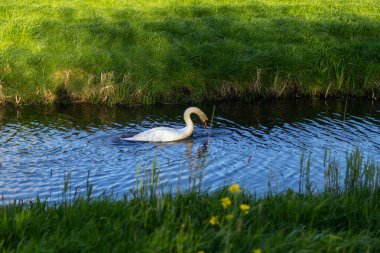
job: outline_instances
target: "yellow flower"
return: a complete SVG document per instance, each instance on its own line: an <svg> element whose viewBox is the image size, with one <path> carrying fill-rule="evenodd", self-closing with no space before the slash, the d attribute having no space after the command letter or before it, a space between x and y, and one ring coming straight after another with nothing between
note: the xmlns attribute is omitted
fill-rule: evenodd
<svg viewBox="0 0 380 253"><path fill-rule="evenodd" d="M234 217L233 214L228 214L224 217L228 220L234 219L232 218Z"/></svg>
<svg viewBox="0 0 380 253"><path fill-rule="evenodd" d="M254 250L253 248L252 253L262 253L262 250L259 248L255 249Z"/></svg>
<svg viewBox="0 0 380 253"><path fill-rule="evenodd" d="M212 216L209 221L211 225L215 225L219 224L218 217L216 216Z"/></svg>
<svg viewBox="0 0 380 253"><path fill-rule="evenodd" d="M229 197L226 197L221 199L221 204L223 207L225 209L231 205L231 201Z"/></svg>
<svg viewBox="0 0 380 253"><path fill-rule="evenodd" d="M232 193L240 193L241 189L240 191L240 188L238 184L234 184L229 187L229 191Z"/></svg>
<svg viewBox="0 0 380 253"><path fill-rule="evenodd" d="M205 253L203 250L201 251L196 252L198 253Z"/></svg>
<svg viewBox="0 0 380 253"><path fill-rule="evenodd" d="M240 207L241 211L245 214L247 214L249 212L250 206L245 204L241 204Z"/></svg>

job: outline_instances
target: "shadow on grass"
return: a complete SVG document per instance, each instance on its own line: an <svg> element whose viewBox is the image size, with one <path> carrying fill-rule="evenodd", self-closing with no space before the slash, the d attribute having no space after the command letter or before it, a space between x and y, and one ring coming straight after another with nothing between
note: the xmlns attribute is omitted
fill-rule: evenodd
<svg viewBox="0 0 380 253"><path fill-rule="evenodd" d="M143 87L155 96L149 101L158 102L190 102L229 97L239 97L246 92L261 93L265 90L273 95L300 94L324 94L329 84L332 83L331 91L345 91L359 94L366 89L371 89L380 78L380 28L380 21L349 12L329 13L321 13L321 18L309 18L297 10L303 8L310 13L308 6L272 5L257 2L253 4L182 5L173 4L172 8L140 9L129 7L123 9L111 8L107 16L96 14L89 18L76 17L76 10L64 7L51 18L34 21L32 34L35 43L43 42L45 46L42 50L22 58L20 68L34 68L39 69L25 78L31 81L42 79L56 87L63 82L52 78L56 72L69 69L80 69L82 73L100 78L100 73L113 72L115 76L115 83L121 83L127 73L134 88ZM10 82L27 74L15 71L18 76L10 75L6 77ZM5 60L12 62L13 52L5 52ZM62 97L57 88L57 98L67 99L66 95ZM73 87L80 93L83 86ZM36 77L44 70L46 74L42 77Z"/></svg>

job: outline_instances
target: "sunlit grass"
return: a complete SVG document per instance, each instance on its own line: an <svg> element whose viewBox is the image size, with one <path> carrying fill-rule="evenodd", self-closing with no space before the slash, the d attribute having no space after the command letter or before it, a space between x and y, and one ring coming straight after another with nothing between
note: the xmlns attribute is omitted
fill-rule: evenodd
<svg viewBox="0 0 380 253"><path fill-rule="evenodd" d="M18 1L4 0L0 4L0 100L15 103L39 102L43 103L62 102L78 102L114 104L194 102L203 100L232 98L249 99L260 96L319 95L325 96L351 94L361 96L378 96L380 81L380 5L378 1L367 0L359 1L307 1L303 0L265 1L136 1L82 1L34 0Z"/></svg>

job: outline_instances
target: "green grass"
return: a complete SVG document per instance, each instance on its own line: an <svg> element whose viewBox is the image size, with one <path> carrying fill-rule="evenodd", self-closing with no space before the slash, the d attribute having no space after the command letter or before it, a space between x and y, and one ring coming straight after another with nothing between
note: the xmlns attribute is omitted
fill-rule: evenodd
<svg viewBox="0 0 380 253"><path fill-rule="evenodd" d="M233 1L188 0L182 1L141 1L101 0L85 1L31 0L17 1L5 0L0 2L0 102L21 103L67 103L78 102L99 104L182 103L222 99L233 99L247 100L259 97L310 96L365 96L375 98L380 92L380 3L374 0L322 1L291 0Z"/></svg>
<svg viewBox="0 0 380 253"><path fill-rule="evenodd" d="M62 204L54 207L48 206L42 202L36 202L25 207L19 204L10 205L0 208L0 244L5 252L11 251L30 252L113 252L196 252L202 250L206 252L250 252L255 248L260 248L265 252L286 252L304 250L308 252L378 252L380 248L379 240L380 236L380 192L372 194L353 194L308 196L294 194L280 195L257 199L251 196L243 195L232 198L233 204L243 202L250 205L250 211L246 216L234 206L225 211L220 204L220 199L228 194L225 190L210 194L193 194L165 195L158 199L132 199L128 201L113 201L109 199L100 199L91 201L79 200L72 205ZM212 215L218 215L220 225L213 226L208 222ZM234 213L234 218L228 221L225 217L229 212Z"/></svg>
<svg viewBox="0 0 380 253"><path fill-rule="evenodd" d="M131 195L121 200L110 197L91 198L91 185L88 186L88 194L73 201L65 198L62 202L54 205L39 200L32 202L19 202L0 206L0 248L5 252L191 252L252 252L259 249L264 252L380 252L380 196L379 185L380 165L369 159L364 163L361 152L357 150L347 155L347 165L342 169L334 159L325 158L325 169L326 181L324 193L313 192L308 184L308 169L301 169L300 187L298 194L290 189L281 194L269 194L259 197L245 192L233 193L226 187L213 192L203 192L196 188L180 193L161 193L159 185L159 175L155 169L140 180L136 180L137 184ZM342 180L337 180L331 171L339 171L343 169L346 173ZM222 207L221 200L228 196L232 202ZM244 213L240 207L241 203L249 206L248 212ZM213 216L217 217L217 224L211 224L210 220Z"/></svg>

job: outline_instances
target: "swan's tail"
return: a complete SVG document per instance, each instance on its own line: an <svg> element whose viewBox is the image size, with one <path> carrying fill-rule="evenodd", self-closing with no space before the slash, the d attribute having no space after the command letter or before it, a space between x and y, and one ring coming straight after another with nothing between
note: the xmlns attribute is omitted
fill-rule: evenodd
<svg viewBox="0 0 380 253"><path fill-rule="evenodd" d="M133 140L133 137L128 137L122 136L124 137L120 137L120 140L129 140L127 141Z"/></svg>

